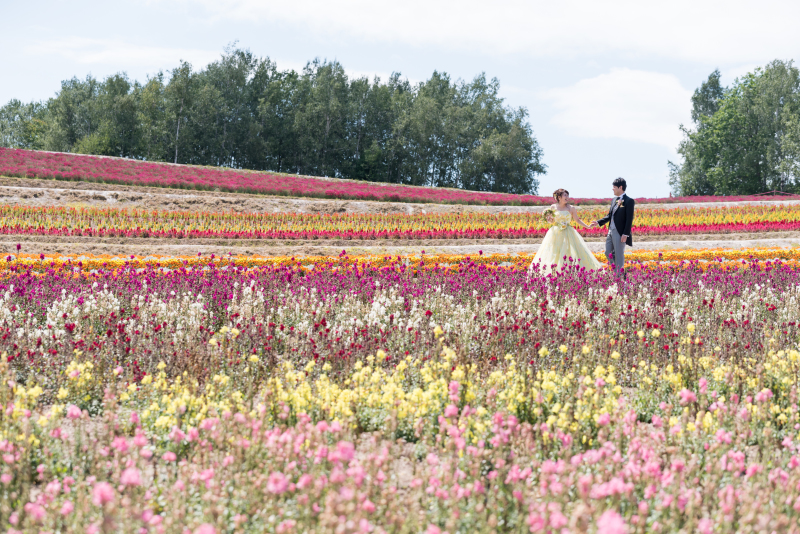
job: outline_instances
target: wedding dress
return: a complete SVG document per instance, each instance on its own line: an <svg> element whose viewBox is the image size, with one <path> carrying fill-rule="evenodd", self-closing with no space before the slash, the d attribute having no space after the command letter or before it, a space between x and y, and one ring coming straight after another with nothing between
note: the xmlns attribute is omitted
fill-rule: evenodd
<svg viewBox="0 0 800 534"><path fill-rule="evenodd" d="M589 250L585 242L575 229L570 224L573 216L567 211L556 210L553 219L553 225L546 234L540 247L533 260L529 269L529 275L534 274L535 266L539 263L538 274L545 275L555 270L559 270L566 265L576 265L591 270L601 269L602 265Z"/></svg>

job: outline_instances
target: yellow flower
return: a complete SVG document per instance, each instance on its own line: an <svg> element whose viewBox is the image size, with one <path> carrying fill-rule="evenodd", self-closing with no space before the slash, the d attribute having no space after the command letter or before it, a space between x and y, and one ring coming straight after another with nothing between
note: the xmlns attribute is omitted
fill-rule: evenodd
<svg viewBox="0 0 800 534"><path fill-rule="evenodd" d="M566 345L560 345L559 347L559 351L562 353L566 353L567 351L568 350Z"/></svg>
<svg viewBox="0 0 800 534"><path fill-rule="evenodd" d="M157 369L160 370L162 370L166 368L166 364L162 361L157 365Z"/></svg>
<svg viewBox="0 0 800 534"><path fill-rule="evenodd" d="M437 338L443 334L443 332L442 328L438 325L436 325L434 329L434 333Z"/></svg>
<svg viewBox="0 0 800 534"><path fill-rule="evenodd" d="M549 355L549 351L546 347L542 347L538 352L539 356L541 357L545 357Z"/></svg>
<svg viewBox="0 0 800 534"><path fill-rule="evenodd" d="M696 328L694 323L690 323L687 325L687 329L690 334L694 334Z"/></svg>
<svg viewBox="0 0 800 534"><path fill-rule="evenodd" d="M659 337L661 333L660 334L660 330L656 329L654 329L651 333L652 336L655 337Z"/></svg>
<svg viewBox="0 0 800 534"><path fill-rule="evenodd" d="M65 399L68 396L69 392L64 388L59 388L59 390L57 396L58 399L61 400Z"/></svg>
<svg viewBox="0 0 800 534"><path fill-rule="evenodd" d="M259 360L258 356L254 354L248 358L250 362L255 363L257 363Z"/></svg>
<svg viewBox="0 0 800 534"><path fill-rule="evenodd" d="M611 354L611 358L616 360L620 358L620 353L616 351L615 351Z"/></svg>
<svg viewBox="0 0 800 534"><path fill-rule="evenodd" d="M582 348L581 353L584 355L588 354L590 352L590 348L588 346L584 345Z"/></svg>
<svg viewBox="0 0 800 534"><path fill-rule="evenodd" d="M637 333L637 335L640 339L644 337L645 336L645 332L641 330L640 329Z"/></svg>

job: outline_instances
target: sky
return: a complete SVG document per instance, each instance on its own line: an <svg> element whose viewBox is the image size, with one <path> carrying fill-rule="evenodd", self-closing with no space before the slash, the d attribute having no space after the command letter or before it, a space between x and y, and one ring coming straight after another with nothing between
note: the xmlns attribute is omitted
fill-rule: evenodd
<svg viewBox="0 0 800 534"><path fill-rule="evenodd" d="M668 197L668 161L680 162L676 149L682 137L679 126L690 124L691 94L718 67L724 84L775 59L792 60L800 53L800 35L795 26L800 17L800 1L680 0L647 3L640 0L493 0L411 0L386 2L377 0L128 0L121 2L78 0L0 0L0 20L6 22L0 36L0 104L14 98L26 101L47 99L55 94L63 79L90 74L100 79L121 71L140 81L185 59L197 69L218 58L226 46L234 42L261 57L270 57L280 68L300 70L312 58L338 60L352 76L386 76L397 71L413 82L428 79L434 70L446 72L454 79L470 80L480 72L499 80L501 95L510 106L527 108L534 133L543 151L548 174L540 177L540 195L564 186L575 197L609 197L613 178L625 177L631 197Z"/></svg>

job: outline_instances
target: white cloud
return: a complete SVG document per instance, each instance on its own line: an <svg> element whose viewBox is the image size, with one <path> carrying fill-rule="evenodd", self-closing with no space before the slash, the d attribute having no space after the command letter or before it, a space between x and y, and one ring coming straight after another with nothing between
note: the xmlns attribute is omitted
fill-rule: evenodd
<svg viewBox="0 0 800 534"><path fill-rule="evenodd" d="M626 69L613 69L608 73L582 80L570 87L548 90L541 95L552 102L557 111L551 122L571 135L592 138L616 138L660 145L675 150L682 136L678 128L679 123L688 124L692 91L683 88L675 76L661 73Z"/></svg>
<svg viewBox="0 0 800 534"><path fill-rule="evenodd" d="M78 37L67 37L58 39L33 41L24 48L25 52L34 55L55 55L80 64L101 65L112 65L117 68L123 69L139 67L154 70L176 66L179 60L189 61L196 68L202 67L220 56L220 52L197 49L161 47L133 44L119 40L109 40Z"/></svg>
<svg viewBox="0 0 800 534"><path fill-rule="evenodd" d="M432 45L458 50L463 49L494 54L521 54L543 57L565 57L600 56L612 52L719 63L761 62L794 54L800 45L800 32L796 32L796 22L800 17L800 2L783 0L761 0L756 6L751 0L674 0L670 2L643 2L639 0L496 0L490 4L482 0L408 0L401 2L366 0L294 0L290 1L258 0L177 0L182 3L203 7L211 18L293 24L316 34L343 40L357 39L388 43L401 43L425 47ZM150 3L176 0L142 0Z"/></svg>

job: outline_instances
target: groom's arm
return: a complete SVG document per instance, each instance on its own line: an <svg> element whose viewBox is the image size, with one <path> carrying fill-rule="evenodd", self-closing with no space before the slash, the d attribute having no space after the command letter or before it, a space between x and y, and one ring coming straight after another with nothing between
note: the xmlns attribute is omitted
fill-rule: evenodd
<svg viewBox="0 0 800 534"><path fill-rule="evenodd" d="M599 227L600 225L601 227L608 223L609 223L611 217L610 214L596 221Z"/></svg>
<svg viewBox="0 0 800 534"><path fill-rule="evenodd" d="M635 200L628 198L625 203L626 217L626 222L624 230L620 236L625 240L631 235L632 224L634 215Z"/></svg>

